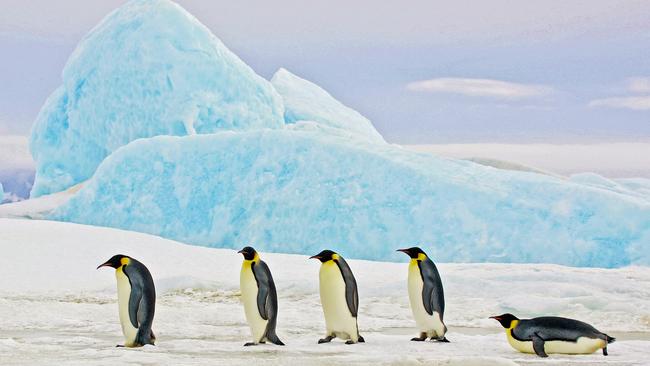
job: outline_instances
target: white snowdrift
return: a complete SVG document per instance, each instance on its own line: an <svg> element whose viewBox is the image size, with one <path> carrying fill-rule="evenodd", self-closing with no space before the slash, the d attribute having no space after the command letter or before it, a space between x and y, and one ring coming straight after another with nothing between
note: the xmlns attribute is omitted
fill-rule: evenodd
<svg viewBox="0 0 650 366"><path fill-rule="evenodd" d="M317 289L319 264L305 256L262 253L273 272L279 292L279 335L289 345L285 347L262 346L244 349L242 345L249 337L238 295L240 256L235 251L191 246L140 233L57 222L0 219L0 248L3 254L0 265L0 360L1 364L196 364L248 364L259 361L281 364L382 364L509 365L539 361L535 356L519 354L509 348L501 331L487 316L508 311L523 316L553 314L580 318L620 339L610 347L610 356L551 356L547 364L610 362L618 364L642 364L647 357L650 322L650 268L632 267L611 270L572 268L552 265L472 264L440 264L447 300L446 320L450 328L450 344L408 342L414 331L406 291L406 263L387 263L350 260L350 264L358 280L360 292L360 327L368 342L362 345L346 346L340 343L318 346L316 340L324 330ZM159 339L158 346L135 350L114 349L113 345L121 341L117 312L114 275L111 270L95 270L96 266L117 253L132 255L146 264L154 276L158 292L158 304L154 327Z"/></svg>

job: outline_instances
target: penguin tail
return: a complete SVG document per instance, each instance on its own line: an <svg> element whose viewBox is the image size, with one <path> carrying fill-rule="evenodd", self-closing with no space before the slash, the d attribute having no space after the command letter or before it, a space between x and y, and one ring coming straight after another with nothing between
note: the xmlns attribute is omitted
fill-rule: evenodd
<svg viewBox="0 0 650 366"><path fill-rule="evenodd" d="M612 337L609 336L605 334L605 339L608 345L609 344L614 343L616 340L616 338Z"/></svg>
<svg viewBox="0 0 650 366"><path fill-rule="evenodd" d="M273 334L268 334L266 338L267 338L268 341L276 345L284 346L285 345L278 337L275 333L271 333Z"/></svg>
<svg viewBox="0 0 650 366"><path fill-rule="evenodd" d="M140 346L149 345L155 345L155 337L151 331L147 337L139 332L136 336L135 341L134 343L140 345Z"/></svg>

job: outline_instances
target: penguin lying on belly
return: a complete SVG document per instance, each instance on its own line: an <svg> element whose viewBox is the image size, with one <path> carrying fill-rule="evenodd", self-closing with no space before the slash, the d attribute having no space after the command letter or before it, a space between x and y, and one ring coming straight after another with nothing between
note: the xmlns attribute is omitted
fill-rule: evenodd
<svg viewBox="0 0 650 366"><path fill-rule="evenodd" d="M589 324L576 320L558 317L541 317L530 319L519 319L513 315L508 313L502 315L490 317L500 322L506 330L506 334L509 344L518 351L525 353L534 353L541 357L548 357L547 353L570 354L591 354L599 349L603 349L603 355L608 356L607 345L614 342L615 338L609 336L599 331Z"/></svg>
<svg viewBox="0 0 650 366"><path fill-rule="evenodd" d="M323 250L318 254L311 257L322 261L319 277L320 296L326 324L326 337L318 341L319 344L328 342L337 337L346 340L346 344L354 344L358 342L365 342L364 338L359 334L357 320L359 302L357 284L353 274L346 261L338 254L330 250Z"/></svg>
<svg viewBox="0 0 650 366"><path fill-rule="evenodd" d="M119 316L122 329L125 340L124 347L139 347L149 344L154 345L156 339L151 329L155 311L155 304L156 296L153 279L148 269L139 261L124 255L116 255L96 268L111 267L115 269L118 293Z"/></svg>

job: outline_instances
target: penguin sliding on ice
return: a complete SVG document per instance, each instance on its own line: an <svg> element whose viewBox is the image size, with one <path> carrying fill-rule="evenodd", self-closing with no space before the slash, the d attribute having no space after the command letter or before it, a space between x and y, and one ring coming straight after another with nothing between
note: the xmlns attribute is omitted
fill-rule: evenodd
<svg viewBox="0 0 650 366"><path fill-rule="evenodd" d="M117 281L119 313L120 321L125 341L123 347L140 347L148 344L155 345L155 336L151 329L154 316L156 295L153 280L149 271L141 262L124 255L116 255L96 268L111 267L115 269Z"/></svg>
<svg viewBox="0 0 650 366"><path fill-rule="evenodd" d="M358 297L357 283L351 270L346 261L338 254L330 250L323 250L318 254L311 257L320 260L322 264L319 272L320 296L326 323L326 337L318 341L319 344L328 342L337 337L346 340L346 344L354 344L358 342L365 342L364 338L359 334L357 320L358 306L359 302Z"/></svg>
<svg viewBox="0 0 650 366"><path fill-rule="evenodd" d="M275 332L277 317L278 303L276 289L271 273L265 262L261 260L258 253L252 247L248 246L238 252L244 256L240 277L241 298L245 309L245 314L251 330L253 342L246 343L244 346L256 345L268 341L277 345L284 345Z"/></svg>
<svg viewBox="0 0 650 366"><path fill-rule="evenodd" d="M506 334L509 344L515 349L523 353L534 353L541 357L548 357L547 353L570 354L591 354L599 349L603 350L603 355L608 356L607 345L614 342L615 338L609 336L599 331L589 324L576 320L558 317L541 317L530 319L519 319L513 315L508 313L502 315L490 317L500 322L506 330Z"/></svg>
<svg viewBox="0 0 650 366"><path fill-rule="evenodd" d="M408 289L410 302L413 315L417 325L420 330L420 336L410 339L413 341L423 341L428 338L442 342L449 342L445 336L447 329L443 321L445 305L443 288L438 270L432 260L418 246L406 249L400 249L396 250L407 254L411 259L409 266L408 281Z"/></svg>

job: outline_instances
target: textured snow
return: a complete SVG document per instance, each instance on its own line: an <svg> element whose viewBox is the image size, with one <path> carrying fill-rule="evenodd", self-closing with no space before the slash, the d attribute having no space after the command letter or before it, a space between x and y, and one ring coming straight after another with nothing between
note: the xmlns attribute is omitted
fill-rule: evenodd
<svg viewBox="0 0 650 366"><path fill-rule="evenodd" d="M331 133L335 133L344 136L352 136L366 139L370 141L383 142L383 137L379 134L370 121L355 110L344 105L316 84L301 78L284 69L279 69L270 81L283 99L285 107L285 122L290 124L302 121L313 121L322 126Z"/></svg>
<svg viewBox="0 0 650 366"><path fill-rule="evenodd" d="M540 262L582 266L617 267L633 264L650 265L650 204L634 196L533 173L500 170L471 163L411 152L392 145L367 143L350 144L348 140L311 131L268 130L181 137L160 137L138 140L122 148L106 159L89 182L73 197L50 216L55 219L146 232L190 243L216 247L235 248L255 242L261 250L307 254L315 252L324 245L335 245L349 258L399 260L395 248L416 244L429 245L435 258L447 262Z"/></svg>
<svg viewBox="0 0 650 366"><path fill-rule="evenodd" d="M584 269L542 264L438 264L445 288L449 344L409 342L417 333L410 311L407 290L407 257L399 263L348 260L358 282L360 299L359 327L368 342L350 347L336 341L326 345L315 344L325 329L318 293L318 262L296 255L261 253L273 273L278 290L279 303L278 332L288 346L242 347L250 335L239 299L239 274L242 258L235 251L191 246L144 234L111 229L56 222L0 219L0 249L3 253L0 269L0 313L5 315L0 323L0 364L5 365L111 365L118 364L203 365L207 364L246 365L253 363L311 365L527 365L541 362L536 356L517 353L507 344L503 330L489 316L508 311L524 317L544 315L568 316L586 321L618 339L609 347L610 357L599 354L580 356L553 355L542 361L546 365L578 365L611 363L617 365L642 365L647 363L650 326L650 268ZM138 349L114 348L122 339L116 300L115 277L111 270L95 270L96 266L118 252L130 255L144 262L153 275L158 295L153 327L158 339L157 346Z"/></svg>
<svg viewBox="0 0 650 366"><path fill-rule="evenodd" d="M37 163L37 174L32 193L34 197L65 189L90 177L100 162L114 150L134 139L159 135L185 135L209 133L221 130L235 130L259 128L278 128L283 126L283 107L281 99L270 83L262 78L228 49L202 24L178 5L166 0L135 0L127 3L110 14L81 41L69 59L63 71L63 84L47 99L33 127L30 144L32 154Z"/></svg>

